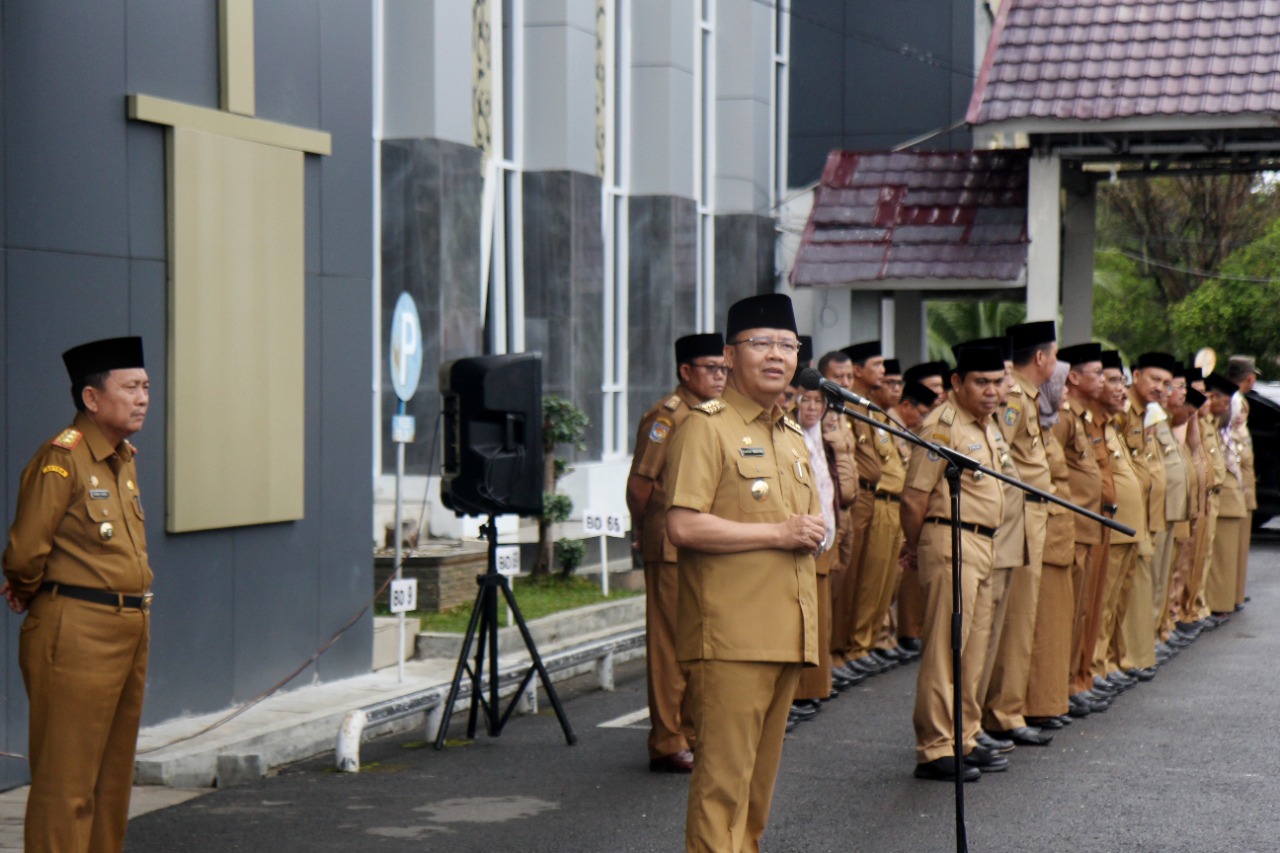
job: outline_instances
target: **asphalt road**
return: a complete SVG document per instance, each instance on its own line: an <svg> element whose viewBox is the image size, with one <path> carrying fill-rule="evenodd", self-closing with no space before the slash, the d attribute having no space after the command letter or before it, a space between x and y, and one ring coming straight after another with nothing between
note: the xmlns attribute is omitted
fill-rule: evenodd
<svg viewBox="0 0 1280 853"><path fill-rule="evenodd" d="M259 782L218 792L132 821L126 850L132 853L343 851L555 852L670 851L681 850L687 777L650 774L646 767L645 722L623 727L600 727L646 706L643 666L636 662L619 668L615 693L597 691L585 680L558 687L579 742L570 748L546 702L539 717L514 717L502 735L436 751L415 736L387 738L364 746L360 774L336 774L329 757L300 764ZM1249 576L1252 604L1163 667L1155 680L1127 692L1111 709L1062 730L1049 748L1018 748L1007 773L991 774L964 789L970 851L1280 851L1280 737L1275 721L1280 704L1280 539L1254 544ZM953 786L914 780L911 716L916 670L910 666L869 680L788 737L764 848L770 851L955 851ZM465 729L459 717L450 732L461 739Z"/></svg>

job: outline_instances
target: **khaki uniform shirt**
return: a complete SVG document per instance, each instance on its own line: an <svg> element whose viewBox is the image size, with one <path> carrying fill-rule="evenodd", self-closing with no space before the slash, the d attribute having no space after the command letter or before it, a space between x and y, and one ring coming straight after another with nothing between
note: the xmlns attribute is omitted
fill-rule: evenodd
<svg viewBox="0 0 1280 853"><path fill-rule="evenodd" d="M850 419L840 415L836 428L823 432L823 440L831 449L834 459L841 509L846 509L852 505L858 493L858 472L855 459L856 441Z"/></svg>
<svg viewBox="0 0 1280 853"><path fill-rule="evenodd" d="M1253 443L1247 424L1250 410L1250 406L1247 397L1240 395L1241 402L1240 419L1233 429L1233 440L1237 448L1240 460L1241 482L1247 509L1251 511L1257 509L1256 478Z"/></svg>
<svg viewBox="0 0 1280 853"><path fill-rule="evenodd" d="M1016 485L1002 481L1000 485L1003 492L1004 505L999 533L995 538L993 568L1015 568L1027 565L1029 561L1026 537L1025 492ZM1015 480L1021 480L1020 472L1014 462L1009 446L1000 430L997 419L1004 417L999 409L992 414L992 422L996 427L997 444L995 448L996 470Z"/></svg>
<svg viewBox="0 0 1280 853"><path fill-rule="evenodd" d="M665 525L666 496L663 490L663 475L666 464L670 435L687 417L691 408L703 402L683 385L679 385L671 395L651 407L641 420L637 431L634 456L630 473L653 481L654 486L642 520L641 543L643 558L646 563L676 562L677 556L676 550L666 536Z"/></svg>
<svg viewBox="0 0 1280 853"><path fill-rule="evenodd" d="M883 466L884 452L881 447L880 438L887 438L888 434L863 421L853 419L849 419L855 442L857 472L860 480L871 484L871 488L875 488L879 483ZM870 411L862 407L850 406L861 414L869 416Z"/></svg>
<svg viewBox="0 0 1280 853"><path fill-rule="evenodd" d="M898 444L898 439L885 430L876 428L876 447L882 462L881 473L876 492L883 494L901 495L905 480L905 467ZM877 413L874 417L879 421L888 423L886 417Z"/></svg>
<svg viewBox="0 0 1280 853"><path fill-rule="evenodd" d="M784 416L778 406L768 411L730 386L721 398L696 407L673 437L665 479L667 508L680 507L746 523L779 523L796 514L821 515L819 491L809 467L809 453L799 425ZM817 663L827 652L818 650L817 595L814 557L797 551L767 549L721 554L679 548L679 597L676 644L678 660L719 660Z"/></svg>
<svg viewBox="0 0 1280 853"><path fill-rule="evenodd" d="M1167 525L1164 512L1165 490L1165 476L1163 464L1163 453L1156 439L1156 425L1145 426L1146 406L1136 398L1134 391L1130 388L1125 409L1117 418L1116 427L1128 449L1130 461L1141 486L1143 505L1148 520L1144 524L1151 533L1163 531Z"/></svg>
<svg viewBox="0 0 1280 853"><path fill-rule="evenodd" d="M1165 520L1171 525L1176 522L1188 520L1191 512L1190 501L1194 498L1190 489L1190 471L1189 456L1183 456L1183 444L1177 440L1168 421L1163 421L1156 425L1156 439L1165 472Z"/></svg>
<svg viewBox="0 0 1280 853"><path fill-rule="evenodd" d="M86 413L78 413L72 426L37 452L22 474L15 517L3 557L4 574L21 600L29 601L43 582L48 581L138 595L149 591L152 581L145 538L144 513L139 491L133 446L126 440L114 448Z"/></svg>
<svg viewBox="0 0 1280 853"><path fill-rule="evenodd" d="M1109 458L1102 431L1095 428L1095 416L1089 409L1076 400L1065 400L1061 407L1059 419L1053 431L1057 444L1061 447L1068 472L1070 492L1073 502L1095 513L1102 514L1104 503L1114 503L1114 489L1109 496L1111 500L1104 500L1104 481L1111 486ZM1099 544L1102 538L1102 527L1098 522L1072 512L1075 529L1075 541L1084 544Z"/></svg>
<svg viewBox="0 0 1280 853"><path fill-rule="evenodd" d="M921 437L942 444L971 457L988 468L997 463L998 451L1002 441L993 421L985 418L982 424L964 409L951 403L946 403L928 414L920 430ZM931 523L928 519L951 519L950 489L945 476L946 461L931 451L915 445L906 474L906 486L929 493L922 537L929 534ZM997 529L1003 519L1004 503L1002 484L994 478L977 472L963 471L961 475L961 522ZM944 541L940 550L944 555L951 555L950 532L948 528L939 527Z"/></svg>
<svg viewBox="0 0 1280 853"><path fill-rule="evenodd" d="M1111 530L1111 544L1138 543L1150 542L1147 527L1148 514L1143 485L1138 473L1139 467L1133 460L1133 453L1111 425L1107 425L1105 432L1106 445L1110 454L1111 469L1116 495L1117 510L1115 516L1116 521L1134 529L1137 535L1132 537L1115 530Z"/></svg>
<svg viewBox="0 0 1280 853"><path fill-rule="evenodd" d="M1058 504L1050 502L1048 506L1048 515L1043 560L1044 565L1064 567L1072 566L1074 558L1075 531L1074 512ZM1053 494L1065 500L1075 503L1074 495L1070 488L1070 473L1064 452L1052 431L1043 430L1041 434L1050 471ZM1060 415L1059 422L1064 418Z"/></svg>
<svg viewBox="0 0 1280 853"><path fill-rule="evenodd" d="M1039 389L1016 371L1012 374L1016 382L1002 411L997 411L1000 421L1000 428L1007 443L1022 481L1043 491L1051 491L1052 480L1047 457L1043 446L1038 414Z"/></svg>

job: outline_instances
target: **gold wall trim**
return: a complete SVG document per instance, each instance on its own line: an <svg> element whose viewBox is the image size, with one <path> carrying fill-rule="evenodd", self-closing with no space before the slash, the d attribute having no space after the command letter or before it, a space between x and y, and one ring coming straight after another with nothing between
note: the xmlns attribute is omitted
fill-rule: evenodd
<svg viewBox="0 0 1280 853"><path fill-rule="evenodd" d="M255 111L254 16L254 0L219 0L220 61L220 103L223 110L253 117Z"/></svg>
<svg viewBox="0 0 1280 853"><path fill-rule="evenodd" d="M128 117L133 119L201 131L207 133L314 154L327 155L332 154L332 141L329 133L201 107L143 94L132 94L127 96Z"/></svg>

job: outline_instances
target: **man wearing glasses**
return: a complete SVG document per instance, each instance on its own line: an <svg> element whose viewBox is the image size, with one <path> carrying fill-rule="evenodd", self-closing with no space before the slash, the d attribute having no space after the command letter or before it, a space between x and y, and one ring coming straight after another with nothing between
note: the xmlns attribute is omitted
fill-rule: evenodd
<svg viewBox="0 0 1280 853"><path fill-rule="evenodd" d="M795 372L799 347L793 309L785 294L752 296L729 308L724 355L730 372L722 398L696 407L673 437L664 482L667 499L667 533L678 549L679 577L678 658L687 668L698 753L687 796L686 847L689 851L757 851L767 821L788 715L802 666L819 664L817 583L814 558L825 540L825 525L802 428L783 413L776 400Z"/></svg>
<svg viewBox="0 0 1280 853"><path fill-rule="evenodd" d="M681 337L675 344L678 384L672 394L654 404L640 421L627 488L627 503L632 516L633 548L642 552L645 570L647 667L650 731L648 739L649 765L652 772L690 773L693 767L693 725L686 711L686 678L676 658L675 635L678 590L675 546L667 539L665 527L665 495L662 486L670 434L683 422L693 408L721 395L728 374L724 356L724 339L718 332Z"/></svg>

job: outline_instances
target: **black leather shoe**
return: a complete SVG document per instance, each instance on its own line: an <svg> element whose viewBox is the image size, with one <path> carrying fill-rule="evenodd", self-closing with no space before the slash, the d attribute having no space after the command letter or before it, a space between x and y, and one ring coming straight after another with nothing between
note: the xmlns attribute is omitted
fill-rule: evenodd
<svg viewBox="0 0 1280 853"><path fill-rule="evenodd" d="M1134 668L1127 670L1127 674L1141 682L1148 682L1154 679L1156 675L1156 669L1149 667L1147 668Z"/></svg>
<svg viewBox="0 0 1280 853"><path fill-rule="evenodd" d="M860 684L866 680L869 674L864 670L858 667L854 667L851 663L846 663L841 669L845 675L849 678L852 684Z"/></svg>
<svg viewBox="0 0 1280 853"><path fill-rule="evenodd" d="M693 768L694 756L691 751L686 750L651 759L649 763L649 771L654 772L677 773L691 773Z"/></svg>
<svg viewBox="0 0 1280 853"><path fill-rule="evenodd" d="M861 675L855 676L847 669L841 667L832 669L832 677L833 685L838 688L843 690L857 685L865 681L866 675Z"/></svg>
<svg viewBox="0 0 1280 853"><path fill-rule="evenodd" d="M786 723L785 732L788 733L792 732L798 725L798 721L790 716L789 715Z"/></svg>
<svg viewBox="0 0 1280 853"><path fill-rule="evenodd" d="M899 648L918 657L922 651L922 644L920 638L906 637L900 637L898 641Z"/></svg>
<svg viewBox="0 0 1280 853"><path fill-rule="evenodd" d="M801 722L812 720L818 714L818 705L812 704L807 700L800 700L792 703L789 713L789 717Z"/></svg>
<svg viewBox="0 0 1280 853"><path fill-rule="evenodd" d="M1055 718L1065 727L1071 725L1073 721L1072 717L1068 714L1064 714Z"/></svg>
<svg viewBox="0 0 1280 853"><path fill-rule="evenodd" d="M1120 692L1119 687L1100 676L1095 676L1093 680L1093 692L1109 697L1112 697Z"/></svg>
<svg viewBox="0 0 1280 853"><path fill-rule="evenodd" d="M1203 627L1199 621L1190 623L1180 621L1175 623L1175 630L1178 634L1186 636L1193 639L1200 633Z"/></svg>
<svg viewBox="0 0 1280 853"><path fill-rule="evenodd" d="M1245 606L1241 603L1237 603L1233 608L1233 612L1239 612L1243 610Z"/></svg>
<svg viewBox="0 0 1280 853"><path fill-rule="evenodd" d="M1077 694L1069 697L1069 713L1072 717L1079 718L1087 717L1092 711L1092 702L1084 697L1084 694Z"/></svg>
<svg viewBox="0 0 1280 853"><path fill-rule="evenodd" d="M1006 731L998 731L994 730L987 732L994 737L1009 740L1018 745L1033 746L1048 746L1052 741L1053 735L1041 732L1038 728L1024 726Z"/></svg>
<svg viewBox="0 0 1280 853"><path fill-rule="evenodd" d="M976 741L978 745L998 753L1009 752L1015 750L1015 744L1010 740L1003 740L992 737L989 733L984 731L977 734Z"/></svg>
<svg viewBox="0 0 1280 853"><path fill-rule="evenodd" d="M956 778L955 765L955 760L953 756L946 756L929 762L917 764L914 771L914 776L921 779L954 782ZM967 757L966 764L963 769L961 778L966 782L975 782L980 780L981 773L977 768L967 765Z"/></svg>
<svg viewBox="0 0 1280 853"><path fill-rule="evenodd" d="M869 667L863 663L862 659L847 661L844 666L849 672L858 674L864 676L874 675L881 671L878 666L874 666Z"/></svg>
<svg viewBox="0 0 1280 853"><path fill-rule="evenodd" d="M893 665L881 661L873 655L868 654L852 662L860 667L870 675L876 675L888 671Z"/></svg>
<svg viewBox="0 0 1280 853"><path fill-rule="evenodd" d="M972 768L976 768L981 772L1002 772L1008 769L1010 760L996 752L981 746L977 746L964 757L965 764Z"/></svg>
<svg viewBox="0 0 1280 853"><path fill-rule="evenodd" d="M1029 726L1045 730L1054 730L1064 728L1064 723L1058 716L1046 717L1029 717L1025 719Z"/></svg>
<svg viewBox="0 0 1280 853"><path fill-rule="evenodd" d="M1195 637L1183 634L1175 630L1166 641L1166 645L1173 651L1179 651L1191 645L1194 641Z"/></svg>
<svg viewBox="0 0 1280 853"><path fill-rule="evenodd" d="M871 654L878 660L882 662L889 669L895 668L904 662L894 650L875 649Z"/></svg>

